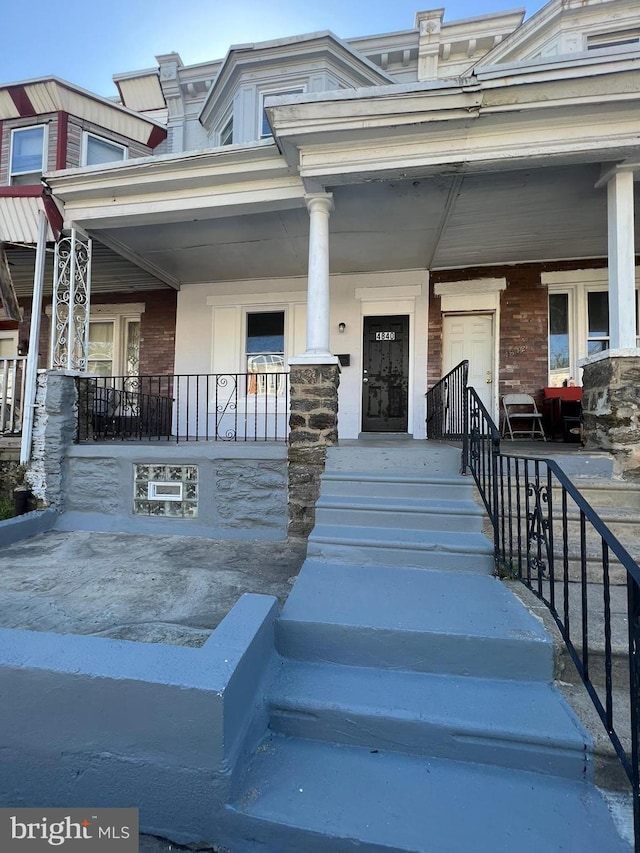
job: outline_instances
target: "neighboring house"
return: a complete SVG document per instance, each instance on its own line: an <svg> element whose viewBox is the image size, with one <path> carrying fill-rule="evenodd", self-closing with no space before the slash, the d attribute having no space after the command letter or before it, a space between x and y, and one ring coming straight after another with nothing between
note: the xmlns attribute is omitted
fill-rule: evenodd
<svg viewBox="0 0 640 853"><path fill-rule="evenodd" d="M15 369L19 385L29 343L35 252L38 235L38 210L44 210L47 219L46 242L50 251L60 235L63 224L61 210L42 181L43 173L58 169L90 167L147 156L163 148L167 136L164 122L138 114L110 100L101 98L57 78L46 78L0 86L0 246L4 268L8 273L5 285L18 299L10 309L11 296L3 292L5 307L0 318L0 387L5 369L9 378ZM175 291L149 273L99 242L94 242L91 270L90 358L89 369L95 372L137 372L144 362L172 371L174 355L169 347L158 353L143 343L168 327L172 335L175 318ZM53 278L53 251L47 252L42 333L38 344L40 367L48 367L50 356L50 325ZM2 431L12 431L20 425L6 417Z"/></svg>
<svg viewBox="0 0 640 853"><path fill-rule="evenodd" d="M140 367L142 372L209 375L268 372L294 364L342 364L339 392L339 436L347 439L376 430L425 436L425 389L465 357L471 359L471 381L496 419L502 394L522 390L538 396L544 386L581 381L581 359L605 351L637 354L637 283L635 271L634 175L640 167L640 11L634 0L552 0L525 22L520 10L447 23L442 9L417 13L414 28L344 41L328 32L230 48L224 60L184 67L178 54L160 55L158 69L115 76L123 105L151 126L166 104L168 138L160 155L48 172L46 179L70 229L75 226L177 290L175 353ZM268 395L276 398L282 385L275 381ZM124 363L103 368L125 374Z"/></svg>

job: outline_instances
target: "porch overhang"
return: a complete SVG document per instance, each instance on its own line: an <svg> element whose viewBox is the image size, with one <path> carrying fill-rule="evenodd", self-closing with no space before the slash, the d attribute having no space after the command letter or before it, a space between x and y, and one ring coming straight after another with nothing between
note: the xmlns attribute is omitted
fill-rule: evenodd
<svg viewBox="0 0 640 853"><path fill-rule="evenodd" d="M276 142L213 149L49 175L54 194L64 202L65 216L128 258L152 264L173 282L190 283L302 276L307 272L309 222L304 193L332 192L336 208L331 216L331 273L349 273L404 269L433 269L598 258L607 256L607 193L597 185L603 171L615 164L634 164L640 157L640 61L639 56L578 62L575 68L520 67L517 82L511 73L485 81L474 78L453 83L412 84L285 98L268 108Z"/></svg>

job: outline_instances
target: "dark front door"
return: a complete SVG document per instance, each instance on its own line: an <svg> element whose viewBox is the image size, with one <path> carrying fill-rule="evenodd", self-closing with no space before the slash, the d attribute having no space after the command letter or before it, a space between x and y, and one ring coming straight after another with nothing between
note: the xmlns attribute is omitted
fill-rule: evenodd
<svg viewBox="0 0 640 853"><path fill-rule="evenodd" d="M408 426L409 316L364 317L363 365L363 405L362 432L407 432Z"/></svg>

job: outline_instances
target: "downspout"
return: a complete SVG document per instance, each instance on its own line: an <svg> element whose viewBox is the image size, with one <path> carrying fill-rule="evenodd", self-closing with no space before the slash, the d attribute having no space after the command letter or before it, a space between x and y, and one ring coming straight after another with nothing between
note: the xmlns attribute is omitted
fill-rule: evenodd
<svg viewBox="0 0 640 853"><path fill-rule="evenodd" d="M20 460L20 464L27 464L30 459L34 417L39 350L39 340L44 282L48 220L44 210L40 209L38 213L38 237L35 264L29 344L26 369L24 409Z"/></svg>

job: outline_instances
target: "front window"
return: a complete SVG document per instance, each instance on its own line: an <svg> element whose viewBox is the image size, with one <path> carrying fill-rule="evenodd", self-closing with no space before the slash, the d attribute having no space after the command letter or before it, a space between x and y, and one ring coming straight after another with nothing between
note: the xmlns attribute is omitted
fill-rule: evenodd
<svg viewBox="0 0 640 853"><path fill-rule="evenodd" d="M11 157L10 180L11 184L16 185L38 184L44 170L44 162L46 129L44 125L12 130L11 145Z"/></svg>
<svg viewBox="0 0 640 853"><path fill-rule="evenodd" d="M272 133L264 107L264 98L268 96L281 96L297 94L301 94L305 92L305 87L297 87L295 88L266 91L261 94L261 138L270 137Z"/></svg>
<svg viewBox="0 0 640 853"><path fill-rule="evenodd" d="M248 378L247 387L248 394L268 393L273 394L281 394L284 389L284 372L285 368L284 347L284 311L247 313L246 353ZM271 376L267 374L281 374L278 376Z"/></svg>
<svg viewBox="0 0 640 853"><path fill-rule="evenodd" d="M87 371L91 374L101 376L136 376L139 371L140 325L139 319L123 318L91 320L89 326L89 343L88 348Z"/></svg>
<svg viewBox="0 0 640 853"><path fill-rule="evenodd" d="M95 165L116 162L126 159L127 155L127 150L125 146L119 144L90 133L84 133L84 142L83 165Z"/></svg>

